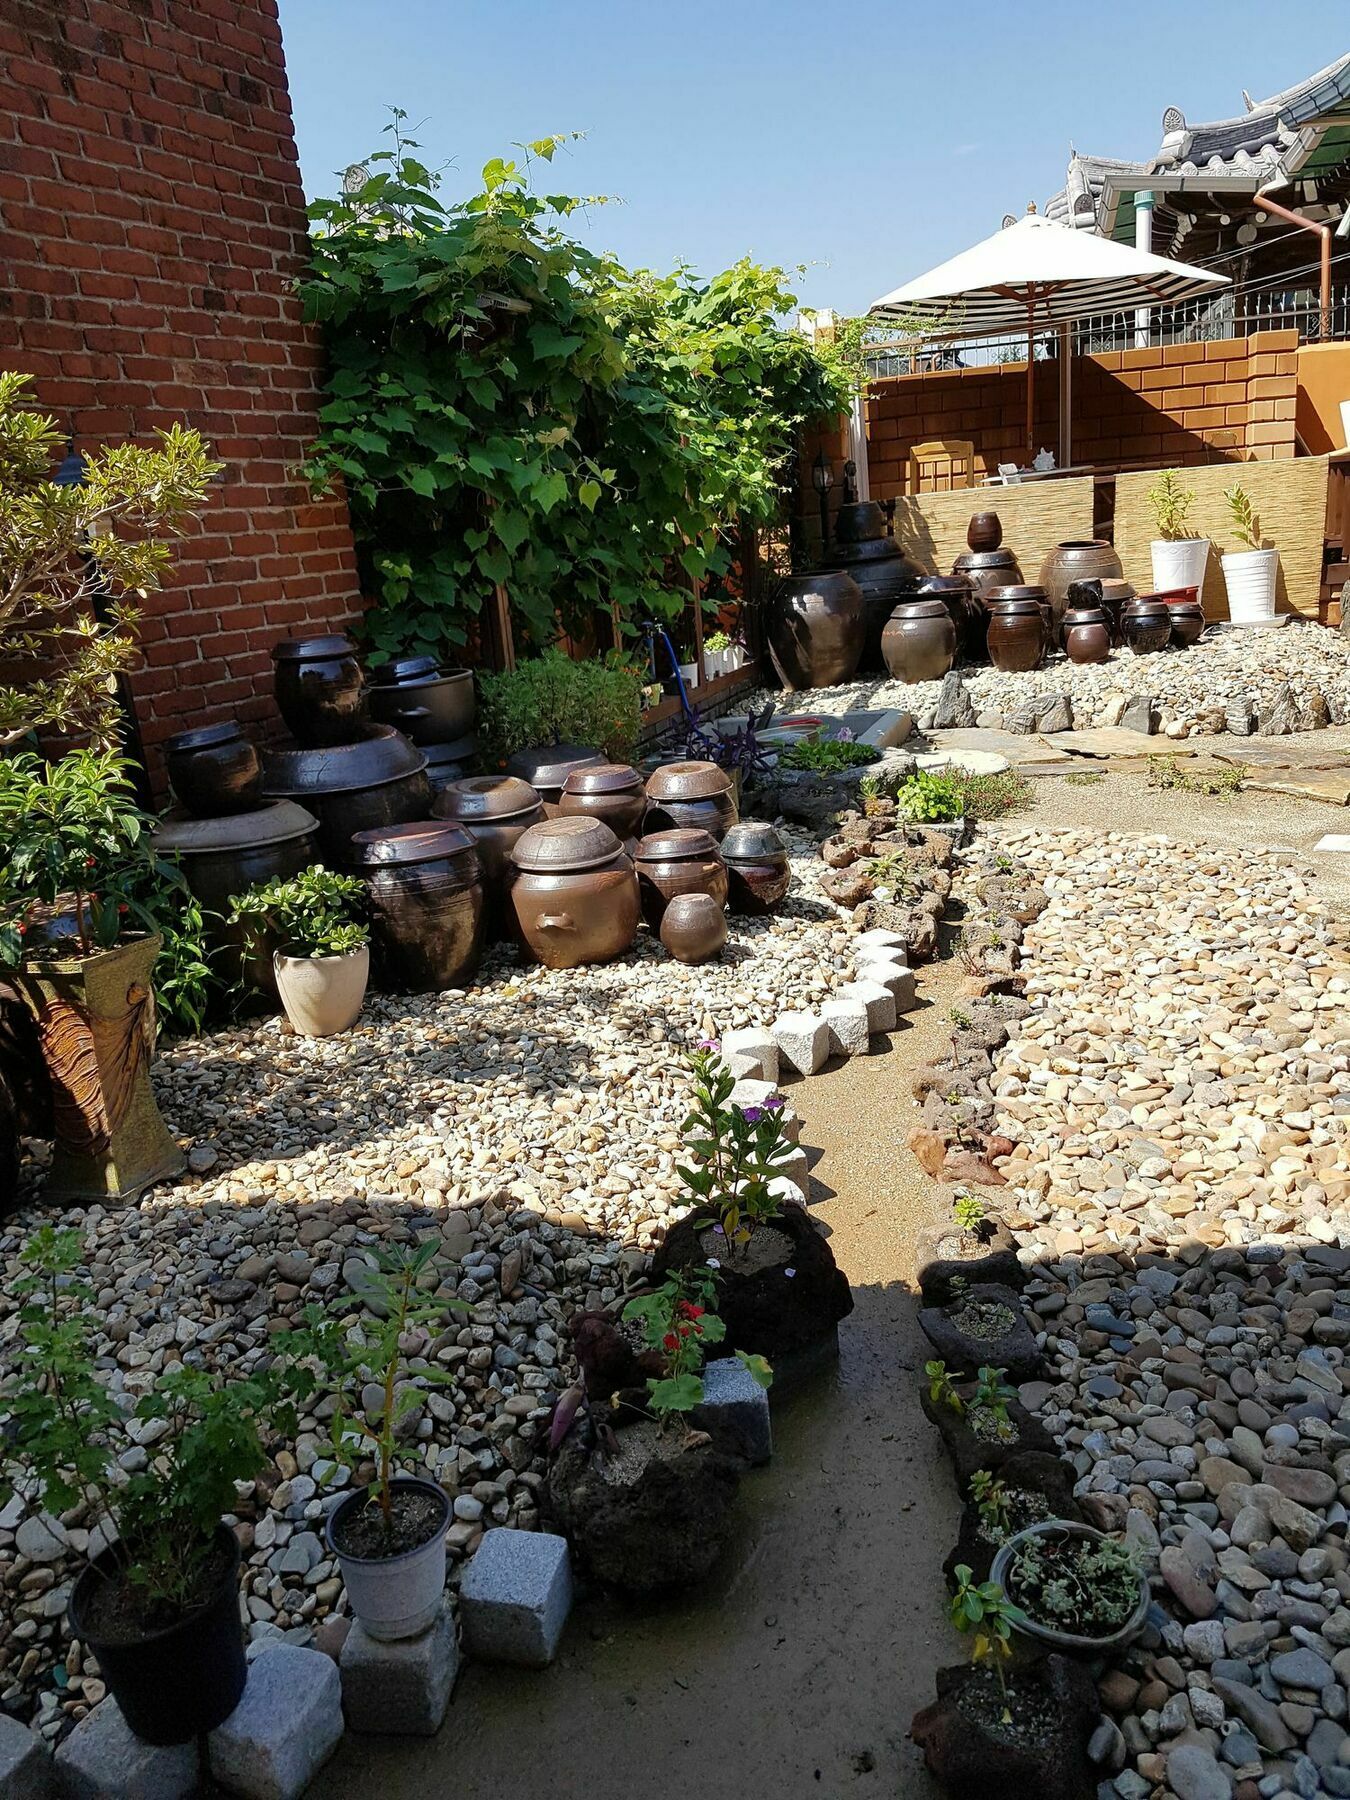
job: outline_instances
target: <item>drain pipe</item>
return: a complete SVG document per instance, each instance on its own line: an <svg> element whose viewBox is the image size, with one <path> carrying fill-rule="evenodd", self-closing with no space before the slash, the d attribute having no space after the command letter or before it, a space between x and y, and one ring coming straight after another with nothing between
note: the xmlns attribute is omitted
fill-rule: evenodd
<svg viewBox="0 0 1350 1800"><path fill-rule="evenodd" d="M1141 189L1135 192L1135 248L1146 254L1151 254L1152 250L1155 196L1152 190ZM1151 341L1152 312L1150 307L1146 306L1135 310L1135 348L1148 348Z"/></svg>
<svg viewBox="0 0 1350 1800"><path fill-rule="evenodd" d="M1328 342L1331 335L1331 246L1332 230L1329 225L1312 221L1259 194L1253 197L1257 207L1298 227L1318 235L1320 239L1320 308L1319 341Z"/></svg>

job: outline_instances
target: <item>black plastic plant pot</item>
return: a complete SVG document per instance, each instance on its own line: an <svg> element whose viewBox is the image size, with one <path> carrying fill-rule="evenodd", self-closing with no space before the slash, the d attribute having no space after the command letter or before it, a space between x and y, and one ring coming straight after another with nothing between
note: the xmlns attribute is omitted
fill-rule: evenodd
<svg viewBox="0 0 1350 1800"><path fill-rule="evenodd" d="M139 1635L101 1636L88 1617L97 1586L120 1575L125 1563L116 1547L105 1552L76 1580L67 1614L73 1635L96 1654L101 1672L131 1730L145 1742L162 1746L182 1744L214 1729L232 1713L243 1695L247 1671L238 1593L240 1550L234 1534L222 1523L213 1542L228 1559L209 1600L171 1625Z"/></svg>

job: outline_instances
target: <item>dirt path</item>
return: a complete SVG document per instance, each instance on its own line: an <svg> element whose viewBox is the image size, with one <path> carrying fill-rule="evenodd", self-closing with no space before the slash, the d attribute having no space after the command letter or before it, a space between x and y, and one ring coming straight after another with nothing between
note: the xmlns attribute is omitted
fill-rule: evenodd
<svg viewBox="0 0 1350 1800"><path fill-rule="evenodd" d="M911 1289L914 1231L938 1213L940 1191L902 1148L916 1112L908 1098L908 1077L941 1041L959 970L944 962L920 975L921 1008L906 1017L887 1051L831 1070L790 1090L808 1145L821 1152L813 1170L814 1206L853 1285L857 1309L842 1329L839 1368L775 1408L776 1456L741 1489L744 1520L731 1565L701 1593L653 1611L591 1598L574 1611L558 1663L541 1675L473 1665L465 1669L443 1729L433 1741L347 1739L321 1779L325 1800L415 1800L447 1792L462 1800L663 1800L687 1791L708 1800L831 1800L850 1794L929 1800L935 1794L905 1733L913 1711L931 1697L933 1671L955 1648L945 1621L941 1564L956 1536L958 1511L951 1479L917 1403L917 1377L926 1353Z"/></svg>

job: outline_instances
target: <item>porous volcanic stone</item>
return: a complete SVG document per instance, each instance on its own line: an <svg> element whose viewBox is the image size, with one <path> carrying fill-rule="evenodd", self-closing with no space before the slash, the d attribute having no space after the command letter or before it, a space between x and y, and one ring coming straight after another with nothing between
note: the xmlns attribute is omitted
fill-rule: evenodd
<svg viewBox="0 0 1350 1800"><path fill-rule="evenodd" d="M1094 1683L1081 1666L1052 1653L1040 1664L1017 1670L1015 1681L1037 1685L1053 1710L1053 1721L1038 1740L1023 1744L985 1728L969 1704L962 1706L963 1691L970 1684L988 1683L992 1678L964 1664L937 1671L937 1700L914 1716L909 1733L923 1751L926 1767L955 1800L1084 1800L1096 1792L1086 1747L1101 1710Z"/></svg>
<svg viewBox="0 0 1350 1800"><path fill-rule="evenodd" d="M959 1300L947 1308L927 1307L919 1311L918 1324L954 1378L960 1375L973 1376L982 1365L1004 1369L1007 1380L1015 1384L1037 1378L1043 1370L1043 1358L1021 1308L1018 1296L1012 1289L993 1284L974 1283ZM980 1303L1007 1309L1012 1314L1013 1325L997 1337L979 1338L961 1329L952 1316L967 1305Z"/></svg>

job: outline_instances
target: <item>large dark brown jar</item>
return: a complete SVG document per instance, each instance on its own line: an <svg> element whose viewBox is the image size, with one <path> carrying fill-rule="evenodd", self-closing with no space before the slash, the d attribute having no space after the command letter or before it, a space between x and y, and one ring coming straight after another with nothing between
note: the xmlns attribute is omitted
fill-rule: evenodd
<svg viewBox="0 0 1350 1800"><path fill-rule="evenodd" d="M749 916L762 916L774 913L789 890L791 879L788 851L779 833L770 825L757 821L745 821L732 827L723 838L720 848L727 871L729 908L734 913Z"/></svg>
<svg viewBox="0 0 1350 1800"><path fill-rule="evenodd" d="M565 780L559 805L561 816L586 816L602 819L623 842L634 837L641 827L647 803L646 789L637 770L628 765L604 763L572 770Z"/></svg>
<svg viewBox="0 0 1350 1800"><path fill-rule="evenodd" d="M174 795L186 812L197 818L213 818L257 808L261 792L261 768L258 752L236 721L177 734L166 741L164 750L167 773Z"/></svg>
<svg viewBox="0 0 1350 1800"><path fill-rule="evenodd" d="M432 804L433 816L455 823L468 833L479 853L486 900L486 932L491 941L514 937L514 916L508 893L515 874L510 852L525 832L545 817L538 791L521 779L503 775L468 777L448 783Z"/></svg>
<svg viewBox="0 0 1350 1800"><path fill-rule="evenodd" d="M863 592L847 572L822 572L786 578L780 583L771 612L768 634L772 657L786 685L794 689L838 685L854 678L864 646L865 622Z"/></svg>
<svg viewBox="0 0 1350 1800"><path fill-rule="evenodd" d="M1122 565L1114 548L1103 540L1073 540L1059 544L1045 556L1040 571L1040 585L1045 589L1051 605L1056 635L1066 607L1069 586L1074 582L1089 579L1120 579L1123 575Z"/></svg>
<svg viewBox="0 0 1350 1800"><path fill-rule="evenodd" d="M476 715L476 702L472 672L460 668L441 672L433 661L429 672L422 667L432 659L415 658L384 665L375 673L380 677L368 692L373 718L396 727L421 746L449 743L461 739L472 729Z"/></svg>
<svg viewBox="0 0 1350 1800"><path fill-rule="evenodd" d="M715 899L720 908L728 901L728 870L716 843L708 831L697 828L679 828L655 832L643 837L637 845L634 859L643 916L651 930L657 930L668 902L679 894L704 893Z"/></svg>
<svg viewBox="0 0 1350 1800"><path fill-rule="evenodd" d="M988 649L993 666L1001 672L1024 672L1038 667L1043 657L1045 645L1045 629L1041 605L1033 598L1006 597L989 601Z"/></svg>
<svg viewBox="0 0 1350 1800"><path fill-rule="evenodd" d="M887 623L882 638L883 655L892 679L909 684L940 680L950 669L955 658L957 640L956 629L942 598L936 596L926 599L918 598L897 605Z"/></svg>
<svg viewBox="0 0 1350 1800"><path fill-rule="evenodd" d="M282 642L273 648L275 695L279 710L298 745L306 748L346 744L359 737L367 714L364 676L354 647L347 637L337 634Z"/></svg>
<svg viewBox="0 0 1350 1800"><path fill-rule="evenodd" d="M430 992L467 986L476 972L484 947L484 898L479 857L469 834L451 824L429 819L356 834L352 861L367 890L373 951L379 976L386 985L411 992Z"/></svg>
<svg viewBox="0 0 1350 1800"><path fill-rule="evenodd" d="M557 969L610 961L624 953L635 941L639 916L638 881L631 861L617 837L601 820L560 816L534 825L521 837L511 854L515 875L510 892L519 936L527 951L547 967Z"/></svg>
<svg viewBox="0 0 1350 1800"><path fill-rule="evenodd" d="M942 600L956 629L956 662L982 663L988 661L986 645L987 617L983 604L976 596L968 575L927 575L920 583L916 593L920 597L937 597Z"/></svg>
<svg viewBox="0 0 1350 1800"><path fill-rule="evenodd" d="M608 760L597 750L571 744L556 744L545 746L529 746L516 751L507 758L506 773L525 781L534 788L545 808L547 817L557 812L566 778L576 768L601 766Z"/></svg>
<svg viewBox="0 0 1350 1800"><path fill-rule="evenodd" d="M827 567L848 573L863 593L864 623L863 647L858 666L859 672L879 673L883 667L881 640L884 627L895 606L916 588L922 571L905 556L900 543L886 535L885 515L876 502L858 502L842 507L836 521L834 547L824 560Z"/></svg>
<svg viewBox="0 0 1350 1800"><path fill-rule="evenodd" d="M659 932L660 942L676 960L689 964L705 963L717 955L727 942L728 928L724 911L711 896L704 894L682 894L672 899L662 917Z"/></svg>
<svg viewBox="0 0 1350 1800"><path fill-rule="evenodd" d="M355 742L326 747L280 748L263 753L263 795L297 800L318 817L323 855L340 868L348 863L353 834L427 816L430 801L426 754L390 726L367 725Z"/></svg>
<svg viewBox="0 0 1350 1800"><path fill-rule="evenodd" d="M718 841L739 818L739 808L730 774L710 761L694 760L661 765L646 778L647 803L642 829L647 833L680 827L702 828Z"/></svg>
<svg viewBox="0 0 1350 1800"><path fill-rule="evenodd" d="M1063 647L1070 661L1081 665L1101 663L1109 659L1111 644L1110 626L1105 609L1099 606L1081 606L1067 610L1062 623Z"/></svg>
<svg viewBox="0 0 1350 1800"><path fill-rule="evenodd" d="M1164 651L1170 642L1172 627L1171 613L1166 603L1157 596L1142 595L1127 603L1122 612L1122 633L1125 644L1136 656Z"/></svg>

